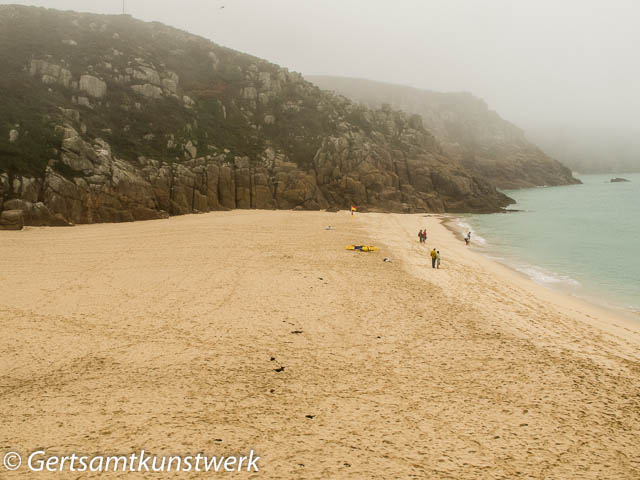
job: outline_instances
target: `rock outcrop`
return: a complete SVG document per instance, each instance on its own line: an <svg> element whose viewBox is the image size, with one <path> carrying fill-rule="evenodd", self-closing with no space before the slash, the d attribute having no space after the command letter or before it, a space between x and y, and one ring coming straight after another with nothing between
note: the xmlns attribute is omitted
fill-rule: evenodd
<svg viewBox="0 0 640 480"><path fill-rule="evenodd" d="M98 78L91 75L81 75L79 82L79 89L85 92L89 95L95 98L102 98L106 95L107 89L106 83Z"/></svg>
<svg viewBox="0 0 640 480"><path fill-rule="evenodd" d="M236 208L334 210L355 204L373 210L400 212L494 212L512 202L483 177L474 174L458 159L450 155L424 126L421 118L388 108L369 109L338 95L322 91L296 73L251 56L220 47L207 40L155 23L144 23L125 16L105 16L13 6L0 6L0 55L7 60L0 74L0 95L13 101L0 104L0 210L21 212L26 225L60 225L157 219L172 215ZM20 42L26 34L30 39L27 45ZM73 37L75 45L63 41Z"/></svg>
<svg viewBox="0 0 640 480"><path fill-rule="evenodd" d="M24 216L22 210L17 210L13 209L11 210L3 210L0 214L0 230L21 230L24 226Z"/></svg>
<svg viewBox="0 0 640 480"><path fill-rule="evenodd" d="M485 102L468 93L443 93L361 79L324 76L309 76L308 79L323 88L331 90L374 108L386 104L421 116L427 129L437 138L447 155L458 160L473 173L486 179L500 188L508 189L538 186L550 186L582 183L573 177L570 170L547 155L526 139L523 130L502 119L496 112L489 110Z"/></svg>

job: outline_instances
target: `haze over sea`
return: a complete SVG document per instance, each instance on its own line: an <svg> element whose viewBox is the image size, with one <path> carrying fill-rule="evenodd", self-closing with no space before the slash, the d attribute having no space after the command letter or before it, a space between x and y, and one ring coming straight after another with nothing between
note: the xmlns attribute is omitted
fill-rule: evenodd
<svg viewBox="0 0 640 480"><path fill-rule="evenodd" d="M474 246L488 255L513 267L531 277L534 281L563 290L598 303L640 312L640 178L640 174L580 175L583 185L504 191L518 203L510 207L522 211L508 214L471 215L461 218L458 222L463 229L468 225L472 226ZM610 179L616 177L626 178L631 182L611 183Z"/></svg>

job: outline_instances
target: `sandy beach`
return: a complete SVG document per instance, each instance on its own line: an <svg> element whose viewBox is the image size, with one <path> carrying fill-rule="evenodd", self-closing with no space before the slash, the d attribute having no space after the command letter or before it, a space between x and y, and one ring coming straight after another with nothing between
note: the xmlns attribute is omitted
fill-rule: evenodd
<svg viewBox="0 0 640 480"><path fill-rule="evenodd" d="M117 454L143 450L159 454L236 454L254 450L260 457L260 472L234 474L249 478L640 479L640 325L538 285L466 247L436 216L237 210L126 224L83 225L71 228L33 228L0 234L0 391L2 396L0 450L26 454L42 447L49 453ZM442 269L432 270L427 251L436 245L442 253ZM350 252L344 246L355 243L380 246L378 253ZM33 478L37 476L23 468L11 474L0 467L0 478ZM417 231L425 226L430 234L426 246L418 243ZM66 474L70 478L95 478L99 474ZM128 477L169 478L148 473ZM201 478L202 474L188 473L180 478Z"/></svg>

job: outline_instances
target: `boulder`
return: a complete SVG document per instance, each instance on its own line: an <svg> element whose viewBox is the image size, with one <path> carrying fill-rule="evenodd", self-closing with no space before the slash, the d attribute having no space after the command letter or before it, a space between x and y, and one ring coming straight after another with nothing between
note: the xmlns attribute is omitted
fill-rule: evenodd
<svg viewBox="0 0 640 480"><path fill-rule="evenodd" d="M258 95L257 89L254 87L245 87L242 92L243 98L249 100L253 100L257 99Z"/></svg>
<svg viewBox="0 0 640 480"><path fill-rule="evenodd" d="M25 226L71 226L72 224L64 218L63 214L57 213L53 214L44 203L40 202L33 203L18 199L14 199L4 202L4 209L13 209L23 211L24 223Z"/></svg>
<svg viewBox="0 0 640 480"><path fill-rule="evenodd" d="M172 79L168 78L166 78L162 80L162 86L171 93L176 94L178 90L178 86L177 82Z"/></svg>
<svg viewBox="0 0 640 480"><path fill-rule="evenodd" d="M171 206L169 212L174 215L192 213L194 200L194 191L196 179L194 174L191 169L184 165L174 165L173 174L173 180L172 187L170 191L170 202Z"/></svg>
<svg viewBox="0 0 640 480"><path fill-rule="evenodd" d="M218 196L219 170L218 165L214 164L208 164L206 168L204 176L205 176L205 188L207 200L207 205L209 210L216 210L220 208Z"/></svg>
<svg viewBox="0 0 640 480"><path fill-rule="evenodd" d="M144 66L137 66L133 71L133 78L142 82L151 84L160 86L161 84L160 76L157 71L152 68Z"/></svg>
<svg viewBox="0 0 640 480"><path fill-rule="evenodd" d="M252 183L251 173L248 167L236 168L235 171L236 203L236 208L247 209L252 207L251 203Z"/></svg>
<svg viewBox="0 0 640 480"><path fill-rule="evenodd" d="M95 98L104 98L107 92L107 87L106 83L102 80L94 76L90 75L83 75L80 77L79 88L80 90L85 92L89 95Z"/></svg>
<svg viewBox="0 0 640 480"><path fill-rule="evenodd" d="M190 139L185 146L184 148L186 153L193 159L196 158L197 154L197 149Z"/></svg>
<svg viewBox="0 0 640 480"><path fill-rule="evenodd" d="M255 171L252 178L252 196L251 194L252 202L251 207L259 209L276 209L276 204L273 193L273 189L269 178L267 169L258 167Z"/></svg>
<svg viewBox="0 0 640 480"><path fill-rule="evenodd" d="M133 220L138 221L146 220L150 220L165 219L169 217L168 213L162 210L158 210L142 207L135 207L130 210L130 214Z"/></svg>
<svg viewBox="0 0 640 480"><path fill-rule="evenodd" d="M193 99L186 95L185 95L182 97L183 103L187 108L192 108L195 106L195 102Z"/></svg>
<svg viewBox="0 0 640 480"><path fill-rule="evenodd" d="M0 230L19 230L23 229L24 225L24 221L23 212L20 210L5 210L0 213Z"/></svg>
<svg viewBox="0 0 640 480"><path fill-rule="evenodd" d="M69 88L72 80L72 74L68 69L64 68L59 65L53 64L43 60L31 60L30 73L33 76L40 75L43 80L43 84L48 82L43 79L53 79L54 82L64 87Z"/></svg>
<svg viewBox="0 0 640 480"><path fill-rule="evenodd" d="M141 85L132 85L131 89L135 92L142 95L147 98L154 99L160 99L163 95L163 90L159 87L148 83Z"/></svg>
<svg viewBox="0 0 640 480"><path fill-rule="evenodd" d="M269 186L263 185L255 185L252 198L252 208L261 209L267 209L271 210L276 208L276 204L274 199L272 190Z"/></svg>
<svg viewBox="0 0 640 480"><path fill-rule="evenodd" d="M227 165L224 165L219 168L219 177L218 189L220 205L224 207L232 209L236 207L235 184L235 176L231 167Z"/></svg>

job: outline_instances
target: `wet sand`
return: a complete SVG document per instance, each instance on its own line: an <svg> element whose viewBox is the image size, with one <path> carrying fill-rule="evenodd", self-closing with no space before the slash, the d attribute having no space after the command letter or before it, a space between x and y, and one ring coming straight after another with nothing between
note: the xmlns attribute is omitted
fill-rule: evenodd
<svg viewBox="0 0 640 480"><path fill-rule="evenodd" d="M10 450L27 453L44 446L48 453L120 454L143 450L158 454L236 454L256 450L261 471L252 478L383 478L490 479L533 478L640 479L640 327L613 314L541 287L466 247L435 216L298 212L235 211L178 217L158 221L65 228L33 228L0 234L0 391L2 396L0 454ZM348 252L343 247L352 243L374 244L381 248L375 253ZM432 270L427 249L437 245L442 253L442 270ZM10 475L0 465L0 478L31 478L36 475L23 468ZM430 236L426 246L418 244L417 231L426 226ZM202 474L189 473L181 478L201 478Z"/></svg>

